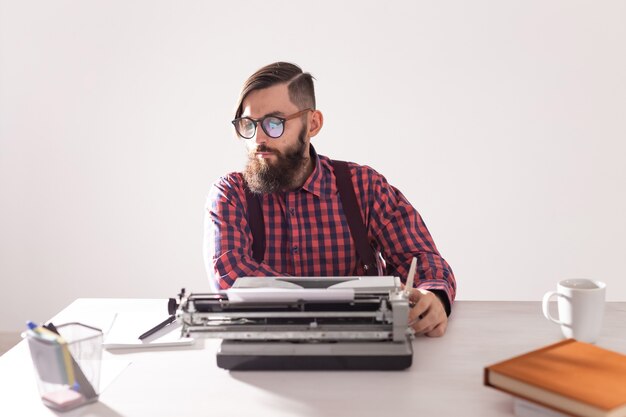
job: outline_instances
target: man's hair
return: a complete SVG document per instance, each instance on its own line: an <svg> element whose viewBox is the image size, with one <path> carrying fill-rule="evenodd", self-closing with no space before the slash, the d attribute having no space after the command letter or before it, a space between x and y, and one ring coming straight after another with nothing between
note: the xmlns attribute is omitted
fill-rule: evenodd
<svg viewBox="0 0 626 417"><path fill-rule="evenodd" d="M301 110L307 108L316 109L315 96L313 78L311 74L303 72L301 68L295 64L284 62L277 62L268 65L258 70L246 80L242 89L236 108L235 118L241 117L243 110L243 102L252 91L268 88L283 83L288 83L289 99Z"/></svg>

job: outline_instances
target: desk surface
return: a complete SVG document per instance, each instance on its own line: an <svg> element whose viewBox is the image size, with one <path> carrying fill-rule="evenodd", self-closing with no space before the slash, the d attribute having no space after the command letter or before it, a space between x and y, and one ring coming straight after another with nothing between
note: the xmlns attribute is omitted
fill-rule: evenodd
<svg viewBox="0 0 626 417"><path fill-rule="evenodd" d="M483 368L487 365L560 340L559 328L542 317L539 302L482 302L460 301L455 304L446 336L439 338L418 337L414 342L414 358L412 367L405 371L378 372L374 371L279 371L229 372L216 367L215 356L220 340L198 339L195 345L170 349L121 350L107 356L133 361L101 395L99 402L67 413L55 413L40 403L27 345L21 342L0 358L0 415L51 416L196 416L217 415L221 417L234 415L261 416L334 416L344 414L379 417L390 412L400 415L443 416L470 415L487 417L512 415L512 401L510 396L483 386ZM78 299L52 319L56 323L77 321L105 327L114 313L124 311L145 311L166 312L166 300L126 299ZM607 303L605 320L599 346L626 353L626 303Z"/></svg>

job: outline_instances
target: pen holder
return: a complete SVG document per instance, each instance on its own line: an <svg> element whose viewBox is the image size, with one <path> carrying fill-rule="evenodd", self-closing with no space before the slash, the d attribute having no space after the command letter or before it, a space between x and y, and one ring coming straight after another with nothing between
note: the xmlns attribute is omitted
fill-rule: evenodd
<svg viewBox="0 0 626 417"><path fill-rule="evenodd" d="M36 372L39 391L43 403L49 407L63 411L69 410L85 404L97 401L98 397L102 354L102 343L103 335L102 330L79 323L67 323L56 327L60 338L56 338L51 332L43 334L30 330L21 334L27 340Z"/></svg>

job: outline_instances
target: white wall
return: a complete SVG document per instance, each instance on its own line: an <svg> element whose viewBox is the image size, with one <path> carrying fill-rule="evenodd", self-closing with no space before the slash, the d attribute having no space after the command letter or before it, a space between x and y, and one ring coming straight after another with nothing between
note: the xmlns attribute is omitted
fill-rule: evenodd
<svg viewBox="0 0 626 417"><path fill-rule="evenodd" d="M626 1L464 1L232 1L0 1L0 329L21 329L26 319L43 321L77 297L170 297L184 286L193 291L208 290L201 253L203 205L210 183L223 173L240 169L245 161L244 146L233 137L230 122L241 83L258 67L277 60L295 61L317 78L318 106L326 115L325 128L314 141L319 153L372 165L403 191L424 217L440 249L457 274L459 299L536 300L559 279L569 277L594 277L607 281L609 300L626 300L624 261L626 226L626 75Z"/></svg>

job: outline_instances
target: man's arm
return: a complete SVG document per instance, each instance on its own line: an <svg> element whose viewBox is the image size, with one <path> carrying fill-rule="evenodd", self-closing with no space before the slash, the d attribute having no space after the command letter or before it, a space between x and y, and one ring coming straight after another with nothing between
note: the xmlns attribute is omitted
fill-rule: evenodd
<svg viewBox="0 0 626 417"><path fill-rule="evenodd" d="M241 179L233 175L222 177L212 185L206 204L204 227L204 253L205 265L213 291L230 288L238 277L249 276L274 276L283 275L264 264L259 264L253 259L252 248L252 236L246 216L246 202Z"/></svg>
<svg viewBox="0 0 626 417"><path fill-rule="evenodd" d="M414 320L413 327L416 332L434 336L443 335L456 293L456 282L452 270L446 261L441 257L427 228L420 215L399 190L392 186L379 174L375 173L372 177L368 208L369 230L379 247L389 269L395 269L395 274L405 282L413 256L417 258L417 269L414 281L414 289L411 294L411 301L415 305L411 312L410 320Z"/></svg>

